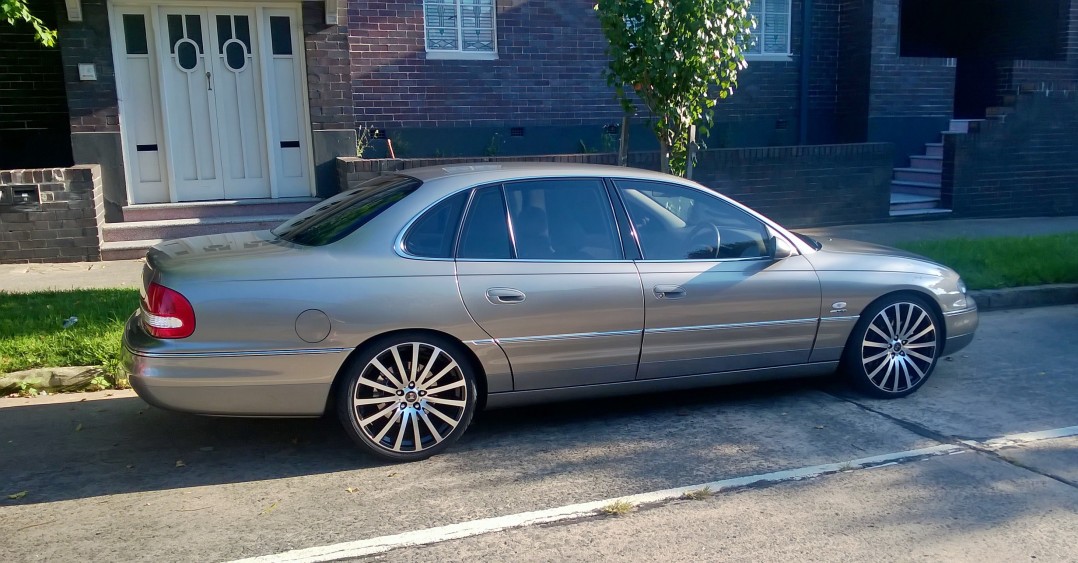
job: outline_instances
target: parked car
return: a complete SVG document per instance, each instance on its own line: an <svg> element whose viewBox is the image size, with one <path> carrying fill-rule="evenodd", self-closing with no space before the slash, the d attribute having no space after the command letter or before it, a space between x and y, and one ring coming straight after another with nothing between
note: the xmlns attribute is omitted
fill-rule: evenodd
<svg viewBox="0 0 1078 563"><path fill-rule="evenodd" d="M334 409L355 442L376 456L399 461L420 460L444 450L464 433L476 409L691 388L796 376L842 374L871 397L901 398L925 384L940 357L968 345L978 324L977 309L957 274L949 268L895 249L839 240L818 241L789 231L747 208L691 181L643 170L568 164L486 164L427 168L381 176L324 201L270 231L196 237L160 243L149 251L143 275L142 306L127 323L122 344L133 387L145 401L166 409L210 415L274 417L319 416Z"/></svg>

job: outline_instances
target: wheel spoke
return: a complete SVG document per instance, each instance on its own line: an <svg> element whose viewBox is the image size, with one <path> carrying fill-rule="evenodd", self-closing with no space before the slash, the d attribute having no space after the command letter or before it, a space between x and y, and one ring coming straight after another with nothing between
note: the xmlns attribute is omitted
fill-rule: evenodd
<svg viewBox="0 0 1078 563"><path fill-rule="evenodd" d="M887 369L883 378L878 386L884 390L890 378L895 367L895 363L892 358L885 362Z"/></svg>
<svg viewBox="0 0 1078 563"><path fill-rule="evenodd" d="M427 361L423 373L416 379L416 386L422 388L423 383L430 374L436 360L443 351L435 346L430 358Z"/></svg>
<svg viewBox="0 0 1078 563"><path fill-rule="evenodd" d="M404 409L402 412L400 425L395 443L393 449L397 451L401 451L401 447L406 430L408 426L408 420L410 417L411 413L410 409Z"/></svg>
<svg viewBox="0 0 1078 563"><path fill-rule="evenodd" d="M399 374L402 379L401 387L405 386L407 382L403 381L405 378L406 371L401 358L398 350L398 346L393 346L390 350L397 368Z"/></svg>
<svg viewBox="0 0 1078 563"><path fill-rule="evenodd" d="M864 340L864 346L878 348L890 349L891 346L887 343L881 343L872 341Z"/></svg>
<svg viewBox="0 0 1078 563"><path fill-rule="evenodd" d="M913 384L911 380L908 365L910 362L903 357L901 364L903 374L905 379L906 385L906 389L911 388Z"/></svg>
<svg viewBox="0 0 1078 563"><path fill-rule="evenodd" d="M905 350L909 356L915 357L930 364L933 360L932 358L910 350Z"/></svg>
<svg viewBox="0 0 1078 563"><path fill-rule="evenodd" d="M387 397L370 398L354 399L353 402L355 406L363 406L370 405L383 404L389 402L395 402L395 397L391 396L385 396Z"/></svg>
<svg viewBox="0 0 1078 563"><path fill-rule="evenodd" d="M458 367L456 363L450 360L450 363L444 368L428 382L424 382L424 388L434 385L435 383L448 373L454 370Z"/></svg>
<svg viewBox="0 0 1078 563"><path fill-rule="evenodd" d="M365 426L378 419L386 415L390 411L396 409L396 404L393 404L371 416L364 419L360 420L360 425Z"/></svg>
<svg viewBox="0 0 1078 563"><path fill-rule="evenodd" d="M414 444L413 451L419 451L422 447L422 437L420 431L418 412L413 412L410 417L411 418L414 440Z"/></svg>
<svg viewBox="0 0 1078 563"><path fill-rule="evenodd" d="M436 443L442 441L442 437L435 426L431 421L426 411L420 411L420 416L423 420L428 428L435 439Z"/></svg>
<svg viewBox="0 0 1078 563"><path fill-rule="evenodd" d="M923 378L925 376L925 372L918 367L916 363L912 361L908 361L908 365L913 368L916 372L919 378Z"/></svg>
<svg viewBox="0 0 1078 563"><path fill-rule="evenodd" d="M395 393L397 390L372 380L361 377L358 379L359 385L364 385L389 393Z"/></svg>
<svg viewBox="0 0 1078 563"><path fill-rule="evenodd" d="M893 317L888 315L884 312L885 323L890 334L891 339L897 339L897 325L899 321L900 312L899 308L899 304L896 303L893 307L895 312Z"/></svg>
<svg viewBox="0 0 1078 563"><path fill-rule="evenodd" d="M464 386L465 383L463 379L460 379L455 382L439 387L427 390L429 395L435 395L441 393Z"/></svg>
<svg viewBox="0 0 1078 563"><path fill-rule="evenodd" d="M380 443L382 439L388 432L395 423L400 419L402 410L397 409L393 416L385 425L382 429L373 439L375 443Z"/></svg>
<svg viewBox="0 0 1078 563"><path fill-rule="evenodd" d="M891 350L885 350L873 356L868 358L863 359L863 364L867 365L872 362L880 358L889 354Z"/></svg>
<svg viewBox="0 0 1078 563"><path fill-rule="evenodd" d="M934 326L930 323L928 327L927 327L916 335L909 338L908 341L916 341L918 340L930 332L934 332Z"/></svg>
<svg viewBox="0 0 1078 563"><path fill-rule="evenodd" d="M921 326L923 322L927 320L929 327L932 327L932 323L925 311L921 310L921 312L917 320L912 325L908 327L908 331L904 333L903 339L912 340L916 338L910 338L909 335L912 334L914 330Z"/></svg>
<svg viewBox="0 0 1078 563"><path fill-rule="evenodd" d="M378 371L382 373L384 377L392 383L399 389L404 387L404 384L399 380L376 358L371 361L370 365L374 366ZM394 393L396 390L392 390ZM399 363L399 356L398 361Z"/></svg>
<svg viewBox="0 0 1078 563"><path fill-rule="evenodd" d="M911 304L908 307L906 318L901 327L898 333L900 336L908 334L908 332L912 330L912 325L910 324L915 306Z"/></svg>
<svg viewBox="0 0 1078 563"><path fill-rule="evenodd" d="M910 344L904 345L903 348L907 350L913 349L917 349L929 347L935 347L937 343L933 342L920 343Z"/></svg>
<svg viewBox="0 0 1078 563"><path fill-rule="evenodd" d="M409 375L410 380L413 382L417 381L419 362L420 343L412 343L412 358Z"/></svg>
<svg viewBox="0 0 1078 563"><path fill-rule="evenodd" d="M869 325L870 329L875 332L882 338L887 342L893 339L883 332L880 329L876 327L874 323Z"/></svg>
<svg viewBox="0 0 1078 563"><path fill-rule="evenodd" d="M872 372L868 374L868 378L871 380L884 368L889 364L890 360L889 359L880 363Z"/></svg>
<svg viewBox="0 0 1078 563"><path fill-rule="evenodd" d="M426 408L429 412L439 418L446 423L450 425L451 429L456 427L458 423L457 421L441 412L441 411L433 406L428 404Z"/></svg>
<svg viewBox="0 0 1078 563"><path fill-rule="evenodd" d="M428 395L426 399L428 402L463 408L465 406L466 402L462 400L446 399L442 398L434 397Z"/></svg>

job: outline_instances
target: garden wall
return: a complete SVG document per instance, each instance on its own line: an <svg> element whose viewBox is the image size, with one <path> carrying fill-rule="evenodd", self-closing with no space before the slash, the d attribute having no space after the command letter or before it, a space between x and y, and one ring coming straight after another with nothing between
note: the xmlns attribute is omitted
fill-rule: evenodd
<svg viewBox="0 0 1078 563"><path fill-rule="evenodd" d="M93 261L100 260L100 228L104 223L104 203L101 170L100 165L81 165L67 168L0 171L0 190L3 196L0 205L0 263L27 263Z"/></svg>

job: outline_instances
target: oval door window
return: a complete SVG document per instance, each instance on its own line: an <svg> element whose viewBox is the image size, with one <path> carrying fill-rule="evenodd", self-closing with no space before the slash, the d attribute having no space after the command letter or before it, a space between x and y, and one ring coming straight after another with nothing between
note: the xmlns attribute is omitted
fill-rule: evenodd
<svg viewBox="0 0 1078 563"><path fill-rule="evenodd" d="M247 61L247 54L245 46L239 41L233 39L226 42L224 48L225 60L227 68L232 71L237 73L241 71L246 67Z"/></svg>
<svg viewBox="0 0 1078 563"><path fill-rule="evenodd" d="M189 39L182 39L176 43L175 48L176 55L175 60L180 69L186 72L190 72L194 71L198 64L198 50L196 44Z"/></svg>

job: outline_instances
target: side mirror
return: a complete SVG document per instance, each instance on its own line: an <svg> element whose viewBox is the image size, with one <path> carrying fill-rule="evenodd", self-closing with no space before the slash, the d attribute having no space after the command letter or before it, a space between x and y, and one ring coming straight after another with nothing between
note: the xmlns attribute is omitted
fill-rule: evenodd
<svg viewBox="0 0 1078 563"><path fill-rule="evenodd" d="M796 249L784 238L773 234L767 241L768 250L770 255L773 260L779 260L791 257L796 254Z"/></svg>

